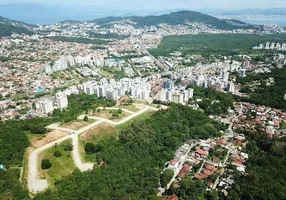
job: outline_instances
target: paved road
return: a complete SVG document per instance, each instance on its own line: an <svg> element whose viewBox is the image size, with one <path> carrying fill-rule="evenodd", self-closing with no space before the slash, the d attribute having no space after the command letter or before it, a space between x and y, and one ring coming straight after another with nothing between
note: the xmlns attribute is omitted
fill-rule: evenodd
<svg viewBox="0 0 286 200"><path fill-rule="evenodd" d="M75 165L80 171L84 171L91 170L94 164L92 163L83 163L81 159L79 151L78 138L80 134L94 127L103 122L106 122L115 125L119 125L125 123L130 120L142 114L150 109L155 110L159 110L149 106L143 105L145 108L136 113L129 111L128 112L133 114L125 118L118 122L115 122L107 119L96 117L89 116L89 118L98 120L97 121L77 131L75 130L61 127L56 123L50 125L46 128L54 130L59 130L70 133L70 135L61 138L45 145L31 152L29 156L28 170L28 188L31 193L35 193L40 192L48 188L48 184L47 180L43 179L39 179L38 174L38 157L40 153L52 147L56 144L58 144L68 139L72 139L73 147L74 147L72 153L73 158ZM85 115L82 115L78 118L84 118Z"/></svg>

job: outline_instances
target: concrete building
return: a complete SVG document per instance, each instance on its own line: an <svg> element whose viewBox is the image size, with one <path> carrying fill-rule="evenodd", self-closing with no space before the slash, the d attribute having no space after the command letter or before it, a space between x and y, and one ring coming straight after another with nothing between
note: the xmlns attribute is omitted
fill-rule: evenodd
<svg viewBox="0 0 286 200"><path fill-rule="evenodd" d="M52 113L54 111L54 107L53 105L54 101L51 99L45 99L41 101L40 101L36 104L36 108L41 111L41 112L45 114Z"/></svg>
<svg viewBox="0 0 286 200"><path fill-rule="evenodd" d="M56 103L59 109L63 109L67 107L68 105L68 99L66 94L62 92L60 92L56 94Z"/></svg>

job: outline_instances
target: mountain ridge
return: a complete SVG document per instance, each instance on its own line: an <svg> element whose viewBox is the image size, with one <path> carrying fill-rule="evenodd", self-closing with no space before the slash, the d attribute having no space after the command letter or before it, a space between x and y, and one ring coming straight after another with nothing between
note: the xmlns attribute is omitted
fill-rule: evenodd
<svg viewBox="0 0 286 200"><path fill-rule="evenodd" d="M9 18L5 18L1 16L0 17L0 37L6 36L10 36L13 34L11 33L26 34L30 35L34 32L30 29L33 29L31 28L36 26L28 24L27 24L23 22L13 20L7 19Z"/></svg>
<svg viewBox="0 0 286 200"><path fill-rule="evenodd" d="M94 22L100 25L106 25L116 21L129 20L135 22L137 27L152 26L156 26L160 24L165 23L172 25L180 25L185 24L186 21L193 22L203 23L222 30L227 30L240 29L240 28L244 29L248 28L249 29L255 29L254 25L250 25L246 26L244 22L239 23L235 24L231 23L226 20L222 20L212 16L201 13L202 12L183 10L185 11L172 12L168 14L158 15L139 16L121 17L108 17L96 19L89 21L90 22Z"/></svg>

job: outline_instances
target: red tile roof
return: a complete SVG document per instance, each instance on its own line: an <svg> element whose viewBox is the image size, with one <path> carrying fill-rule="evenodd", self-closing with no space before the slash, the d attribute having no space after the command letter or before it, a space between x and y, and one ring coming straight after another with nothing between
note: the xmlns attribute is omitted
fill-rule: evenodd
<svg viewBox="0 0 286 200"><path fill-rule="evenodd" d="M169 200L179 200L179 198L174 194L167 199Z"/></svg>
<svg viewBox="0 0 286 200"><path fill-rule="evenodd" d="M201 155L207 155L209 153L200 149L197 149L196 152Z"/></svg>
<svg viewBox="0 0 286 200"><path fill-rule="evenodd" d="M204 170L204 174L208 176L212 175L213 173L212 172L208 170Z"/></svg>
<svg viewBox="0 0 286 200"><path fill-rule="evenodd" d="M213 165L207 164L205 168L211 171L213 171L217 168Z"/></svg>
<svg viewBox="0 0 286 200"><path fill-rule="evenodd" d="M168 163L172 166L174 166L176 163L176 161L172 160Z"/></svg>

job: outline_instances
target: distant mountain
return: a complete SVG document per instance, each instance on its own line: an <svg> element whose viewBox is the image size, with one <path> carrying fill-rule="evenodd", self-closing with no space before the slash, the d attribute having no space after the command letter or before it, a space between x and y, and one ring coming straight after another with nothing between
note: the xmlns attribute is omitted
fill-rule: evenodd
<svg viewBox="0 0 286 200"><path fill-rule="evenodd" d="M120 17L109 17L92 20L92 22L94 22L105 26L113 22L125 20L130 20L134 22L135 22L137 27L152 26L156 26L162 23L173 25L185 24L187 22L194 22L203 23L219 29L226 30L230 30L244 28L255 28L254 26L248 25L246 26L244 22L239 23L235 23L235 24L228 21L219 19L199 12L193 11L181 11L177 12L173 12L169 14L160 15L156 16L142 16Z"/></svg>
<svg viewBox="0 0 286 200"><path fill-rule="evenodd" d="M270 9L249 9L239 10L227 11L221 12L221 14L226 15L286 15L286 8L272 8Z"/></svg>
<svg viewBox="0 0 286 200"><path fill-rule="evenodd" d="M14 33L23 34L21 33L28 34L32 34L31 27L32 29L33 25L31 25L21 22L12 20L2 17L0 17L0 37L7 36L11 36L14 31Z"/></svg>

